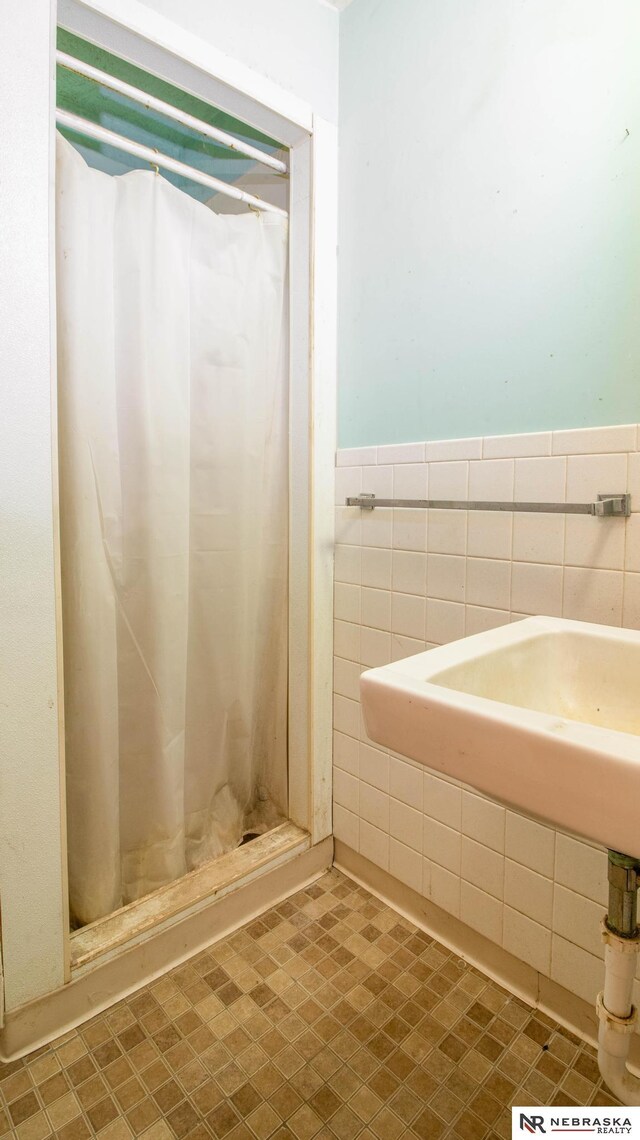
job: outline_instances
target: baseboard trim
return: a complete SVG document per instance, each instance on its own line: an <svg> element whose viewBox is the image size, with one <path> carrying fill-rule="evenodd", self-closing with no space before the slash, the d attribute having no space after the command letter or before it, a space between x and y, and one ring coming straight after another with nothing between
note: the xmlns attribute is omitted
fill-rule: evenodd
<svg viewBox="0 0 640 1140"><path fill-rule="evenodd" d="M95 961L76 974L66 986L5 1014L5 1024L0 1034L0 1061L7 1062L20 1058L88 1020L217 941L315 880L331 867L333 859L333 838L328 838L223 896L165 928L156 928L148 938Z"/></svg>
<svg viewBox="0 0 640 1140"><path fill-rule="evenodd" d="M532 1007L537 1008L592 1046L597 1046L597 1020L595 1011L588 1002L565 989L434 904L356 852L341 841L335 839L334 866L483 973ZM630 1069L640 1076L640 1037L636 1034L632 1043Z"/></svg>

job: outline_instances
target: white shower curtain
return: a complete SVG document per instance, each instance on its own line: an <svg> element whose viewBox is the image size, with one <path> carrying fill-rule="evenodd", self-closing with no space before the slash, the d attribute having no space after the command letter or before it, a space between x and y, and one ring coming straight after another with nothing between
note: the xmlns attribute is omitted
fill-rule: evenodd
<svg viewBox="0 0 640 1140"><path fill-rule="evenodd" d="M246 814L267 792L273 813L286 813L287 417L284 328L286 221L272 214L218 215L150 171L112 177L89 167L67 141L57 138L57 281L61 536L69 865L72 916L86 924L180 876L241 842Z"/></svg>

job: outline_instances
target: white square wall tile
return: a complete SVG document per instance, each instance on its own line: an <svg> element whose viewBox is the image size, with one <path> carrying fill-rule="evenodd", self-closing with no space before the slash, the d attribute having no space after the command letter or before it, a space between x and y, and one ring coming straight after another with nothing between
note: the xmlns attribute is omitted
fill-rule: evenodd
<svg viewBox="0 0 640 1140"><path fill-rule="evenodd" d="M359 682L361 670L359 663L353 662L336 656L334 659L334 668L333 672L334 684L334 692L354 700L359 701Z"/></svg>
<svg viewBox="0 0 640 1140"><path fill-rule="evenodd" d="M427 531L427 513L424 509L398 508L393 511L393 549L422 552L426 551Z"/></svg>
<svg viewBox="0 0 640 1140"><path fill-rule="evenodd" d="M392 633L391 638L392 661L398 661L425 651L429 646L424 641L405 636L398 633Z"/></svg>
<svg viewBox="0 0 640 1140"><path fill-rule="evenodd" d="M567 462L565 458L545 458L518 459L515 463L515 476L514 499L519 502L565 502Z"/></svg>
<svg viewBox="0 0 640 1140"><path fill-rule="evenodd" d="M357 511L362 517L360 535L357 542L363 546L370 547L392 548L393 509L389 508L382 508L378 507L373 510Z"/></svg>
<svg viewBox="0 0 640 1140"><path fill-rule="evenodd" d="M552 938L551 931L525 915L505 905L503 917L503 948L545 976L549 978L551 966L551 946Z"/></svg>
<svg viewBox="0 0 640 1140"><path fill-rule="evenodd" d="M603 917L603 906L556 883L554 891L553 920L553 931L559 935L597 957L605 957L601 936L601 921Z"/></svg>
<svg viewBox="0 0 640 1140"><path fill-rule="evenodd" d="M529 456L545 456L551 454L551 432L544 433L527 433L511 435L485 437L483 443L483 451L482 455L484 459L524 457Z"/></svg>
<svg viewBox="0 0 640 1140"><path fill-rule="evenodd" d="M568 516L566 520L565 564L600 569L623 569L625 554L625 519L598 518L587 516Z"/></svg>
<svg viewBox="0 0 640 1140"><path fill-rule="evenodd" d="M358 737L360 720L360 711L358 702L349 699L339 695L334 695L333 702L333 721L335 730L355 739Z"/></svg>
<svg viewBox="0 0 640 1140"><path fill-rule="evenodd" d="M393 497L403 499L426 499L428 490L428 466L423 463L396 464L393 469Z"/></svg>
<svg viewBox="0 0 640 1140"><path fill-rule="evenodd" d="M422 855L422 841L423 819L421 812L391 797L389 811L389 831L391 836L418 852Z"/></svg>
<svg viewBox="0 0 640 1140"><path fill-rule="evenodd" d="M423 640L425 636L425 626L426 602L425 598L410 594L394 593L392 597L391 627L393 632L403 635Z"/></svg>
<svg viewBox="0 0 640 1140"><path fill-rule="evenodd" d="M391 498L393 494L393 467L384 465L378 466L376 464L362 467L361 484L363 493L371 493L380 498Z"/></svg>
<svg viewBox="0 0 640 1140"><path fill-rule="evenodd" d="M377 748L376 742L375 742L368 736L365 722L361 707L359 704L359 740L366 745Z"/></svg>
<svg viewBox="0 0 640 1140"><path fill-rule="evenodd" d="M468 604L497 609L509 610L510 606L511 562L494 559L470 558L467 561L466 590L466 600Z"/></svg>
<svg viewBox="0 0 640 1140"><path fill-rule="evenodd" d="M463 789L462 796L462 832L469 837L486 846L498 852L503 853L505 849L505 820L506 812L504 807L492 801Z"/></svg>
<svg viewBox="0 0 640 1140"><path fill-rule="evenodd" d="M404 760L391 755L389 766L389 792L392 797L418 810L422 811L423 770Z"/></svg>
<svg viewBox="0 0 640 1140"><path fill-rule="evenodd" d="M623 578L622 572L606 570L596 570L570 567L566 567L564 573L563 617L614 626L618 626L622 623Z"/></svg>
<svg viewBox="0 0 640 1140"><path fill-rule="evenodd" d="M359 745L359 773L360 779L385 793L389 792L389 754L373 746L361 741Z"/></svg>
<svg viewBox="0 0 640 1140"><path fill-rule="evenodd" d="M427 548L429 552L454 555L465 555L467 540L467 511L450 510L432 510L428 512L427 535Z"/></svg>
<svg viewBox="0 0 640 1140"><path fill-rule="evenodd" d="M376 462L377 451L376 447L363 447L359 448L339 449L336 454L336 463L337 467L353 466L359 466Z"/></svg>
<svg viewBox="0 0 640 1140"><path fill-rule="evenodd" d="M513 500L514 482L514 460L510 459L471 461L469 465L469 496L470 500L487 501L509 501Z"/></svg>
<svg viewBox="0 0 640 1140"><path fill-rule="evenodd" d="M336 545L335 551L334 570L335 580L341 582L359 584L361 579L361 547L350 545Z"/></svg>
<svg viewBox="0 0 640 1140"><path fill-rule="evenodd" d="M468 556L498 559L511 559L513 515L509 513L480 511L468 512L467 547Z"/></svg>
<svg viewBox="0 0 640 1140"><path fill-rule="evenodd" d="M483 441L481 437L470 437L459 439L431 441L426 443L425 452L425 458L429 461L448 461L474 459L482 458Z"/></svg>
<svg viewBox="0 0 640 1140"><path fill-rule="evenodd" d="M498 899L502 899L504 890L504 857L497 852L463 835L461 845L461 879L465 882L470 883Z"/></svg>
<svg viewBox="0 0 640 1140"><path fill-rule="evenodd" d="M334 730L333 737L333 757L334 765L346 771L352 775L358 776L359 760L359 742L352 738Z"/></svg>
<svg viewBox="0 0 640 1140"><path fill-rule="evenodd" d="M466 561L463 557L433 554L429 554L427 558L427 591L428 597L457 602L463 602L465 598Z"/></svg>
<svg viewBox="0 0 640 1140"><path fill-rule="evenodd" d="M465 607L463 603L459 603L430 599L427 603L426 634L426 642L433 644L445 644L463 637L465 633Z"/></svg>
<svg viewBox="0 0 640 1140"><path fill-rule="evenodd" d="M362 513L359 508L342 506L335 509L335 543L345 545L360 546L362 541Z"/></svg>
<svg viewBox="0 0 640 1140"><path fill-rule="evenodd" d="M628 455L628 469L627 490L631 497L631 508L632 512L640 512L640 453L635 452Z"/></svg>
<svg viewBox="0 0 640 1140"><path fill-rule="evenodd" d="M445 499L464 500L468 497L468 462L463 462L429 463L429 478L428 482L430 499L439 500Z"/></svg>
<svg viewBox="0 0 640 1140"><path fill-rule="evenodd" d="M565 517L560 515L540 514L514 514L513 527L513 548L512 553L514 561L530 562L563 565L564 554Z"/></svg>
<svg viewBox="0 0 640 1140"><path fill-rule="evenodd" d="M556 431L552 433L552 448L553 454L591 454L601 452L620 452L636 450L637 424L606 427L585 428L562 431Z"/></svg>
<svg viewBox="0 0 640 1140"><path fill-rule="evenodd" d="M359 784L357 778L348 774L340 769L335 768L333 773L334 783L334 799L336 803L355 814L359 814Z"/></svg>
<svg viewBox="0 0 640 1140"><path fill-rule="evenodd" d="M391 595L389 591L366 587L362 587L361 596L361 615L362 625L376 629L389 631L391 627Z"/></svg>
<svg viewBox="0 0 640 1140"><path fill-rule="evenodd" d="M460 918L468 925L498 945L502 944L503 903L472 885L462 880L461 885L460 908Z"/></svg>
<svg viewBox="0 0 640 1140"><path fill-rule="evenodd" d="M424 442L417 442L413 443L390 444L377 447L377 459L378 463L390 464L413 463L419 463L424 461L425 455L425 446Z"/></svg>
<svg viewBox="0 0 640 1140"><path fill-rule="evenodd" d="M461 836L460 832L426 817L423 822L423 852L425 856L435 863L456 875L460 875L461 841Z"/></svg>
<svg viewBox="0 0 640 1140"><path fill-rule="evenodd" d="M373 668L388 664L391 659L391 633L363 626L360 632L360 663L369 668Z"/></svg>
<svg viewBox="0 0 640 1140"><path fill-rule="evenodd" d="M361 581L363 586L385 590L389 590L391 586L392 566L392 551L388 549L363 547L361 558Z"/></svg>
<svg viewBox="0 0 640 1140"><path fill-rule="evenodd" d="M353 584L336 582L334 588L334 617L338 620L354 623L360 623L360 587Z"/></svg>
<svg viewBox="0 0 640 1140"><path fill-rule="evenodd" d="M625 628L634 629L640 629L640 574L630 573L624 574L624 593L623 614L622 623Z"/></svg>
<svg viewBox="0 0 640 1140"><path fill-rule="evenodd" d="M608 899L608 861L606 852L558 831L556 838L555 877L556 882L606 907Z"/></svg>
<svg viewBox="0 0 640 1140"><path fill-rule="evenodd" d="M625 570L633 572L640 572L640 514L632 514L626 521L625 527L626 533L625 558Z"/></svg>
<svg viewBox="0 0 640 1140"><path fill-rule="evenodd" d="M567 475L567 502L594 502L600 493L618 492L623 493L627 488L627 456L623 454L607 454L603 455L592 455L570 456L568 460Z"/></svg>
<svg viewBox="0 0 640 1140"><path fill-rule="evenodd" d="M423 860L420 854L403 843L391 837L389 843L389 873L418 893L422 894L423 876Z"/></svg>
<svg viewBox="0 0 640 1140"><path fill-rule="evenodd" d="M360 494L362 487L362 469L359 467L338 467L335 471L335 505L344 506L346 496L356 496Z"/></svg>
<svg viewBox="0 0 640 1140"><path fill-rule="evenodd" d="M514 563L512 571L511 604L515 611L534 615L561 616L563 600L563 568L559 566L523 563Z"/></svg>
<svg viewBox="0 0 640 1140"><path fill-rule="evenodd" d="M461 881L459 876L424 858L423 865L423 890L425 894L434 904L455 917L460 917L460 891Z"/></svg>
<svg viewBox="0 0 640 1140"><path fill-rule="evenodd" d="M422 858L422 886L421 888L423 896L427 898L430 896L431 878L431 864L429 860Z"/></svg>
<svg viewBox="0 0 640 1140"><path fill-rule="evenodd" d="M424 814L454 829L461 830L462 796L462 789L457 785L433 775L429 772L423 772L423 808Z"/></svg>
<svg viewBox="0 0 640 1140"><path fill-rule="evenodd" d="M426 596L427 557L425 552L403 551L394 549L392 553L392 590L399 592L404 592L421 596Z"/></svg>
<svg viewBox="0 0 640 1140"><path fill-rule="evenodd" d="M353 850L357 852L359 847L359 817L355 814L341 807L340 805L334 804L333 811L333 833L335 838L343 842Z"/></svg>
<svg viewBox="0 0 640 1140"><path fill-rule="evenodd" d="M383 831L389 832L389 796L361 780L359 795L359 811L361 818Z"/></svg>
<svg viewBox="0 0 640 1140"><path fill-rule="evenodd" d="M389 870L389 836L385 833L365 820L360 818L359 829L359 851L361 855L384 870Z"/></svg>
<svg viewBox="0 0 640 1140"><path fill-rule="evenodd" d="M548 878L553 878L556 837L556 831L544 826L533 820L513 812L506 811L505 850L507 856L512 859Z"/></svg>
<svg viewBox="0 0 640 1140"><path fill-rule="evenodd" d="M601 960L555 933L552 937L551 970L551 979L581 997L592 1006L603 985L603 964Z"/></svg>
<svg viewBox="0 0 640 1140"><path fill-rule="evenodd" d="M510 615L508 611L468 605L465 608L465 635L469 636L499 627L510 622Z"/></svg>
<svg viewBox="0 0 640 1140"><path fill-rule="evenodd" d="M553 881L507 858L505 867L504 901L515 910L524 913L532 920L551 930L553 905Z"/></svg>
<svg viewBox="0 0 640 1140"><path fill-rule="evenodd" d="M337 656L358 662L360 658L360 625L353 623L349 623L338 620L334 621L334 652Z"/></svg>

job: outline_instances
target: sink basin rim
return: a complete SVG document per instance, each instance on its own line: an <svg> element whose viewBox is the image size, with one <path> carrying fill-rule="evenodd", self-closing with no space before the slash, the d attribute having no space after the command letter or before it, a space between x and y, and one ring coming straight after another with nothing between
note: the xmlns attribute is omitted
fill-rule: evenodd
<svg viewBox="0 0 640 1140"><path fill-rule="evenodd" d="M503 702L437 684L432 680L449 668L551 631L568 631L640 645L640 631L534 616L363 673L360 678L362 702L368 739L491 798L595 844L610 847L640 858L640 823L635 805L640 804L640 739L638 735Z"/></svg>
<svg viewBox="0 0 640 1140"><path fill-rule="evenodd" d="M439 684L437 677L460 664L471 662L502 648L507 648L545 634L571 632L607 640L607 632L614 632L616 640L638 645L639 631L544 616L533 616L443 645L374 669L366 670L361 676L361 685L366 686L384 675L384 683L391 683L396 676L398 688L405 691L409 689L419 696L451 708L468 709L483 717L508 721L517 726L526 725L531 732L552 733L574 738L582 747L600 752L599 743L604 746L607 738L613 733L617 743L616 752L629 753L628 760L640 764L640 736L635 734L550 712L542 711L479 695L448 685Z"/></svg>

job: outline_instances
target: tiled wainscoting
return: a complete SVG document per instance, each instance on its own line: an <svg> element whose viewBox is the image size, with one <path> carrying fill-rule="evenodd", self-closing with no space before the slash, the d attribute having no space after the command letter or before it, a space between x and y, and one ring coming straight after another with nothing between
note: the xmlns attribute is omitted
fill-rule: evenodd
<svg viewBox="0 0 640 1140"><path fill-rule="evenodd" d="M351 848L503 948L579 996L592 1002L602 983L600 921L606 901L606 856L601 850L531 820L399 757L378 749L366 737L358 701L358 676L363 670L527 615L546 614L640 629L640 513L626 520L571 516L377 509L371 513L343 506L345 496L369 491L381 497L530 501L591 501L598 493L630 491L633 511L640 512L640 464L637 424L607 428L350 449L338 452L336 477L335 696L335 835Z"/></svg>

